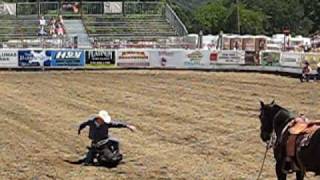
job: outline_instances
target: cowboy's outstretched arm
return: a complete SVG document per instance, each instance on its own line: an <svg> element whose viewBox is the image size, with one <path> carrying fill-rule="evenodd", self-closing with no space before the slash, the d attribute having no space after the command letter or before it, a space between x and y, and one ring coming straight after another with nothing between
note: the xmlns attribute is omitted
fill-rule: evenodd
<svg viewBox="0 0 320 180"><path fill-rule="evenodd" d="M110 128L127 128L131 130L131 131L135 131L136 130L135 126L127 124L128 123L124 123L116 120L115 121L111 121L109 125Z"/></svg>
<svg viewBox="0 0 320 180"><path fill-rule="evenodd" d="M80 134L82 129L84 129L88 124L89 126L90 121L91 120L87 121L83 123L79 126L78 133L79 136Z"/></svg>

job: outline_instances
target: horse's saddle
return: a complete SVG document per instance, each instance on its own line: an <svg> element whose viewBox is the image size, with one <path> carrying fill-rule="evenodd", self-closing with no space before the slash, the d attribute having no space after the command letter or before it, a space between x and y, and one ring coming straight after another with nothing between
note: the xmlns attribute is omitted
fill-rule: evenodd
<svg viewBox="0 0 320 180"><path fill-rule="evenodd" d="M304 118L298 117L296 118L295 118L289 126L289 132L291 135L308 134L312 134L317 130L320 128L320 121L315 121L307 122Z"/></svg>
<svg viewBox="0 0 320 180"><path fill-rule="evenodd" d="M308 122L305 118L301 117L297 117L289 124L288 129L288 134L286 142L286 150L287 156L297 158L296 155L296 151L300 151L301 147L305 147L308 146L313 135L319 128L320 130L320 121L314 121ZM301 164L298 163L299 168L301 168Z"/></svg>
<svg viewBox="0 0 320 180"><path fill-rule="evenodd" d="M313 134L319 129L320 129L320 121L313 121L309 122L304 118L300 117L296 117L289 125L288 130L289 133L286 145L287 153L287 155L292 156L296 155L295 154L296 148L301 147L308 146L310 140ZM299 138L297 142L297 140L298 136Z"/></svg>

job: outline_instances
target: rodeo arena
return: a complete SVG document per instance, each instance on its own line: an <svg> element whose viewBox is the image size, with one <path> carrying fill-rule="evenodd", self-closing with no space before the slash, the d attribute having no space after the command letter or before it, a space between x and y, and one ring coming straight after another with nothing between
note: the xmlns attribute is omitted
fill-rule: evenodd
<svg viewBox="0 0 320 180"><path fill-rule="evenodd" d="M314 34L309 37L293 36L288 29L272 36L260 35L240 35L224 32L214 35L206 35L201 31L197 34L191 34L171 6L163 1L46 1L38 0L33 2L18 0L12 3L0 1L0 173L0 179L31 179L35 180L52 179L172 179L254 180L259 179L319 179L320 169L320 114L320 34Z"/></svg>

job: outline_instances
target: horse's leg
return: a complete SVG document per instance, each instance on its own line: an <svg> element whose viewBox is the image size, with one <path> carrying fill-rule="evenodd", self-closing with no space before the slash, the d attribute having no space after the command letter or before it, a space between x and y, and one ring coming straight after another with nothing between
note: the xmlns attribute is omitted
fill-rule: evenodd
<svg viewBox="0 0 320 180"><path fill-rule="evenodd" d="M287 179L287 175L286 174L282 172L282 161L277 161L276 164L276 169L277 179L280 180L286 180Z"/></svg>
<svg viewBox="0 0 320 180"><path fill-rule="evenodd" d="M299 171L297 172L296 173L296 180L303 180L304 178L304 173L300 171Z"/></svg>

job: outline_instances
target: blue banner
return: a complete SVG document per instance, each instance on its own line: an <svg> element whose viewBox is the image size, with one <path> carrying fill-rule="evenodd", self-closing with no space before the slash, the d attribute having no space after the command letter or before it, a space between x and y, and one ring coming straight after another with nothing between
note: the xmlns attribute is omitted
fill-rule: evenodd
<svg viewBox="0 0 320 180"><path fill-rule="evenodd" d="M49 66L51 65L51 55L52 51L38 50L19 50L18 53L18 62L19 66L24 66L22 67L30 66L34 67Z"/></svg>
<svg viewBox="0 0 320 180"><path fill-rule="evenodd" d="M85 64L85 52L82 50L56 50L51 52L51 66L84 66Z"/></svg>

